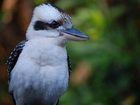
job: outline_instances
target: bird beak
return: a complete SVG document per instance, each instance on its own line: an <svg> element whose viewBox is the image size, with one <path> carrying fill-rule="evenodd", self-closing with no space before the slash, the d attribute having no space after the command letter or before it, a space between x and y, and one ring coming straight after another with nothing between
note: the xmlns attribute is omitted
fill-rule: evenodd
<svg viewBox="0 0 140 105"><path fill-rule="evenodd" d="M74 28L70 28L72 29L61 30L61 34L64 35L65 38L69 40L76 41L85 40L89 40L89 37L85 34L82 32L81 32L78 30Z"/></svg>

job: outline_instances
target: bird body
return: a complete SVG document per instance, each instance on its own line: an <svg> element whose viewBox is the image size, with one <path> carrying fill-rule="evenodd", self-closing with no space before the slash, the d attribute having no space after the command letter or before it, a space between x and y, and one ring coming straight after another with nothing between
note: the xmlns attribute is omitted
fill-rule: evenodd
<svg viewBox="0 0 140 105"><path fill-rule="evenodd" d="M15 89L16 94L14 97L19 100L20 103L23 103L20 105L24 105L23 102L28 102L25 104L29 105L33 102L39 98L51 104L52 103L57 103L58 99L66 90L68 86L68 81L69 77L68 70L67 57L67 53L65 47L61 47L51 43L50 45L49 41L53 40L51 39L45 39L39 38L41 39L34 39L26 42L25 47L24 47L22 52L19 57L19 59L16 65L12 71L12 76L10 84L10 91L14 90ZM25 97L24 100L18 97ZM49 97L49 99L44 99L47 97ZM36 97L31 97L34 95Z"/></svg>
<svg viewBox="0 0 140 105"><path fill-rule="evenodd" d="M67 89L69 80L70 67L69 58L67 54L66 48L66 44L70 41L87 40L88 38L85 34L73 28L73 27L70 16L65 13L57 7L50 4L43 4L39 6L38 6L34 9L33 16L30 23L26 33L26 41L20 42L13 51L10 56L8 60L9 85L9 90L15 101L15 105L58 105L59 98L62 96Z"/></svg>

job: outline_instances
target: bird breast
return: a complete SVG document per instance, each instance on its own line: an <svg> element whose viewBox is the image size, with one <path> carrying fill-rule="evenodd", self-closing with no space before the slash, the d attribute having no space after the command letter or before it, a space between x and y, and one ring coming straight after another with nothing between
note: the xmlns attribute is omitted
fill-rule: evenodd
<svg viewBox="0 0 140 105"><path fill-rule="evenodd" d="M29 41L27 44L26 48L25 49L27 53L28 51L27 55L36 63L41 66L47 66L45 65L51 66L55 66L63 64L65 64L66 61L67 63L66 59L67 61L67 56L66 49L63 47L58 46L53 43L52 41L44 40L31 40L33 41Z"/></svg>

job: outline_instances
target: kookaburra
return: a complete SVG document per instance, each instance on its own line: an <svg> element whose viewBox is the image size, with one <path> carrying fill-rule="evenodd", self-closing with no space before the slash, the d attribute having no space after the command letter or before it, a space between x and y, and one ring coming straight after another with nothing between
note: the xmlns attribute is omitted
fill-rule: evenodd
<svg viewBox="0 0 140 105"><path fill-rule="evenodd" d="M23 41L18 44L17 45L11 54L8 60L9 85L9 91L15 101L15 105L58 105L59 99L64 93L67 89L69 81L69 77L70 67L69 59L67 54L66 47L67 42L72 41L88 40L90 38L83 33L75 29L72 24L71 17L62 10L59 8L49 3L46 4L43 4L38 6L34 9L32 18L26 33L26 40Z"/></svg>

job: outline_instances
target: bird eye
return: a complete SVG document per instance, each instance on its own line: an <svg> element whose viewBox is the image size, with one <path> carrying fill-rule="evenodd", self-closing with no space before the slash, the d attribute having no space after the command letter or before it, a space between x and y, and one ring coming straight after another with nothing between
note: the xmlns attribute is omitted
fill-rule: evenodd
<svg viewBox="0 0 140 105"><path fill-rule="evenodd" d="M58 28L61 24L56 21L53 21L50 25L51 28Z"/></svg>

